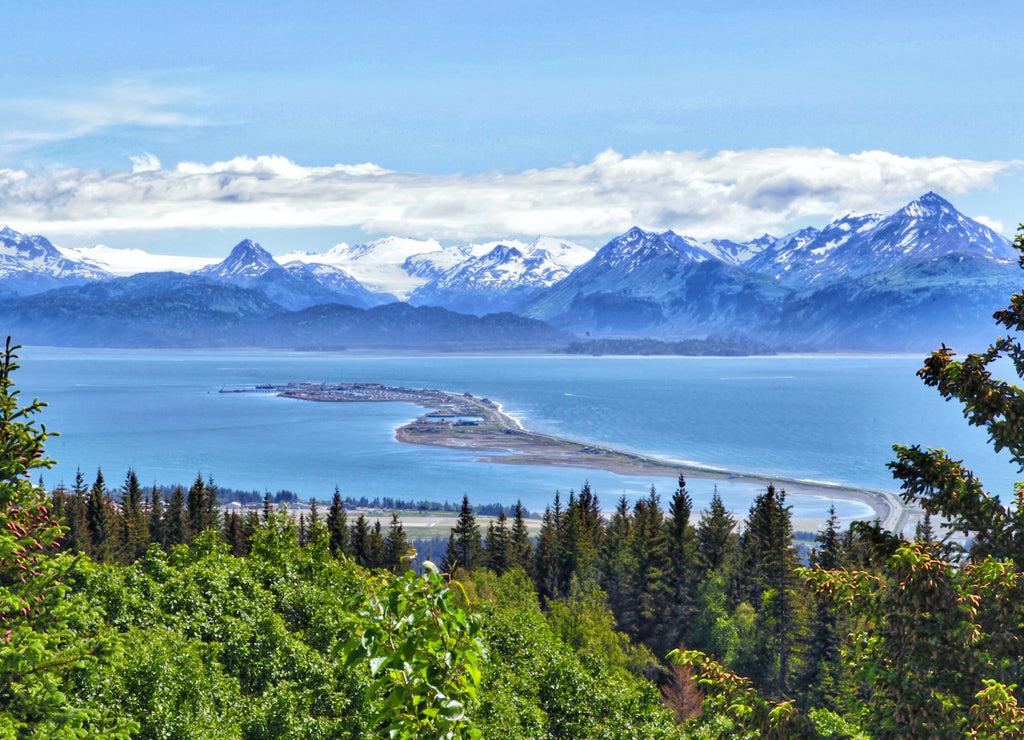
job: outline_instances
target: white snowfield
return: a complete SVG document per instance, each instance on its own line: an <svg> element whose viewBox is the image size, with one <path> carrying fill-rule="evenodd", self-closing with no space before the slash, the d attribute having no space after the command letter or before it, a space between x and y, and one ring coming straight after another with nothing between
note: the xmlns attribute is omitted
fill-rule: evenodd
<svg viewBox="0 0 1024 740"><path fill-rule="evenodd" d="M210 265L217 264L223 258L213 257L198 257L152 254L136 248L114 248L103 245L97 245L92 247L80 248L67 248L58 246L57 249L68 259L98 268L118 277L122 277L140 273L169 271L185 273L190 273Z"/></svg>

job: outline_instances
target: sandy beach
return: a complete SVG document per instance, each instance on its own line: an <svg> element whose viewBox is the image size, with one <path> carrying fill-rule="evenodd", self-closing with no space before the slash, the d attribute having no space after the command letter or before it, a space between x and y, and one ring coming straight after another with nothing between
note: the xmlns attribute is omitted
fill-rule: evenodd
<svg viewBox="0 0 1024 740"><path fill-rule="evenodd" d="M424 422L420 419L396 429L395 437L402 442L501 454L480 454L477 461L494 464L545 465L605 470L621 474L672 477L682 474L686 479L741 480L765 486L772 484L790 494L819 496L827 499L850 500L866 503L874 512L871 518L878 518L885 528L897 531L916 518L906 508L897 494L885 491L864 489L778 477L770 477L677 463L613 449L540 434L519 428L446 427ZM814 531L820 527L820 520L793 520L794 529Z"/></svg>

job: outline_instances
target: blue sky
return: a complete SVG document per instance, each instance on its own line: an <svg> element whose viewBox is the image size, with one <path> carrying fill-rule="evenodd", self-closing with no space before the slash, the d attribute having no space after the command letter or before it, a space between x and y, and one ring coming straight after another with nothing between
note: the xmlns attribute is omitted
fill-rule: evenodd
<svg viewBox="0 0 1024 740"><path fill-rule="evenodd" d="M858 2L694 3L464 2L118 3L97 1L8 6L0 76L0 221L71 247L101 243L181 254L221 254L242 237L255 237L276 254L299 248L317 251L387 233L461 241L544 234L572 237L595 246L633 225L705 237L747 238L826 222L849 211L889 211L928 190L937 190L965 212L1011 234L1024 216L1024 113L1021 102L1024 3L1016 2Z"/></svg>

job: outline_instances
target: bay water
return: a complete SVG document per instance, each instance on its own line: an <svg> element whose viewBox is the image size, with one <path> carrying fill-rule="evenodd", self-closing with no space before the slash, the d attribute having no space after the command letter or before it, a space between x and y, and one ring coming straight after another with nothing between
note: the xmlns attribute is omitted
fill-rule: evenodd
<svg viewBox="0 0 1024 740"><path fill-rule="evenodd" d="M1009 498L1017 468L990 450L983 430L968 427L957 407L944 401L915 376L922 356L624 357L541 355L441 355L347 352L112 350L23 347L15 380L24 401L35 396L50 404L39 419L59 435L50 439L46 449L60 464L43 475L47 485L72 482L79 467L89 483L101 468L110 488L118 486L131 466L144 484L188 484L200 473L229 488L275 492L286 488L305 499L329 500L336 485L343 495L459 502L465 493L476 503L521 501L536 511L588 480L607 510L623 494L634 500L655 485L666 502L676 483L671 477L625 476L598 470L484 463L479 453L398 443L394 428L421 415L420 407L397 403L312 403L259 394L219 393L224 388L305 381L364 382L443 389L490 398L531 430L681 462L746 473L828 482L871 489L898 490L886 467L893 442L945 448L974 468L992 491ZM723 473L715 480L692 479L688 485L697 511L707 506L716 484L728 508L743 516L761 488ZM867 505L807 495L790 495L794 518L824 518L832 502L843 521L871 516Z"/></svg>

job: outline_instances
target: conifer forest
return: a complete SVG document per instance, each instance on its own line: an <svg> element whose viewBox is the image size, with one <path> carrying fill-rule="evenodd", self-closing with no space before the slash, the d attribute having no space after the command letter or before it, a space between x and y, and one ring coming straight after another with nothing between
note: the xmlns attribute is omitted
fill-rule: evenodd
<svg viewBox="0 0 1024 740"><path fill-rule="evenodd" d="M545 738L1024 738L1024 483L1009 491L988 492L965 464L936 449L896 446L890 467L905 500L928 513L914 533L892 533L869 521L840 529L834 512L809 547L797 548L785 491L768 485L748 511L732 512L716 494L708 509L695 512L682 475L673 489L606 506L588 484L550 503L534 536L520 504L482 527L467 496L437 562L418 557L397 515L387 527L347 511L339 495L298 522L268 500L246 513L222 511L213 483L199 476L189 488L143 488L131 469L119 481L78 477L70 488L47 490L32 481L48 468L44 402L21 400L17 388L17 348L9 338L0 367L0 738L499 738L506 740ZM1017 294L994 318L1011 335L998 337L985 352L960 357L945 345L931 353L918 373L924 383L963 408L965 423L987 429L993 446L1024 467L1024 390L993 376L993 362L1009 363L1024 378L1024 348L1012 334L1024 330L1024 294Z"/></svg>

